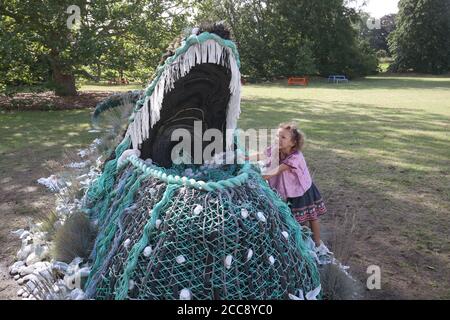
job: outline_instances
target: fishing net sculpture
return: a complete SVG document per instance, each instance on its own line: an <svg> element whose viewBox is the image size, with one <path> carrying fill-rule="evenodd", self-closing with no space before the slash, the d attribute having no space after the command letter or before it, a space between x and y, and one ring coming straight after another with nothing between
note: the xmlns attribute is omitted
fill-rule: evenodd
<svg viewBox="0 0 450 320"><path fill-rule="evenodd" d="M165 56L152 82L142 94L130 94L136 105L123 138L111 157L104 164L102 173L88 189L85 208L99 230L91 256L92 268L85 287L86 298L97 299L287 299L320 297L320 282L316 265L307 248L301 228L292 217L289 209L262 179L258 169L249 163L216 165L212 164L194 165L174 164L171 159L171 151L174 145L170 138L173 131L180 128L194 133L194 121L201 121L204 130L214 128L224 132L228 129L235 129L240 110L240 60L235 44L230 40L228 31L223 25L215 24L208 27L196 28L187 36L178 40L176 47ZM120 99L112 98L96 107L95 116L120 104ZM227 139L224 146L228 150L236 149L233 139Z"/></svg>

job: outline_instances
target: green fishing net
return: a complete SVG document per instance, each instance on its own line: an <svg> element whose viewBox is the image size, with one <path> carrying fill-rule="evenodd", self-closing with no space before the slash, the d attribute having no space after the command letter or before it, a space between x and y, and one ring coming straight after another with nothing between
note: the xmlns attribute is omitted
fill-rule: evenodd
<svg viewBox="0 0 450 320"><path fill-rule="evenodd" d="M90 188L86 207L93 221L97 224L99 231L92 255L92 268L85 290L87 297L95 299L286 299L316 290L320 284L317 268L305 245L305 234L292 216L289 209L262 179L256 167L250 165L194 166L189 167L175 166L170 169L162 169L135 157L118 168L116 158L107 163L103 174ZM128 146L125 141L117 149L117 157Z"/></svg>

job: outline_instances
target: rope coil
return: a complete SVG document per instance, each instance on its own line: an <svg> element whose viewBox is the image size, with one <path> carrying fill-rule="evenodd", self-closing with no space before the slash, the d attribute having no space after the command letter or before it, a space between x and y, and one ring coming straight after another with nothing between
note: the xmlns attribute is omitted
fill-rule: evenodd
<svg viewBox="0 0 450 320"><path fill-rule="evenodd" d="M165 182L168 184L175 184L193 188L210 192L232 187L240 186L249 179L250 163L246 162L241 170L239 175L231 178L217 181L210 181L206 182L201 180L196 180L192 178L182 177L177 175L173 176L164 172L156 166L149 166L141 159L134 154L123 161L117 170L121 170L126 164L130 163L137 169L147 175L149 175Z"/></svg>

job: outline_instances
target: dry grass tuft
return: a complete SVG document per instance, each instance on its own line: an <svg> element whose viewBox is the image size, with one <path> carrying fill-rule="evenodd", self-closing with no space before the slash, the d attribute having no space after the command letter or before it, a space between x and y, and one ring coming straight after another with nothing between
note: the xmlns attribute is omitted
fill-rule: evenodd
<svg viewBox="0 0 450 320"><path fill-rule="evenodd" d="M57 261L61 261L69 263L76 257L87 259L92 249L96 234L96 231L86 215L82 213L76 213L68 218L64 225L59 228L55 236L53 249L54 257Z"/></svg>
<svg viewBox="0 0 450 320"><path fill-rule="evenodd" d="M320 267L320 272L322 288L323 298L327 300L352 300L362 298L362 284L348 276L337 264L329 264ZM331 239L330 238L331 248L336 259L344 265L348 265L347 264L352 255L353 247L354 232L357 226L357 221L355 212L351 214L346 211L342 218L334 217L334 226Z"/></svg>

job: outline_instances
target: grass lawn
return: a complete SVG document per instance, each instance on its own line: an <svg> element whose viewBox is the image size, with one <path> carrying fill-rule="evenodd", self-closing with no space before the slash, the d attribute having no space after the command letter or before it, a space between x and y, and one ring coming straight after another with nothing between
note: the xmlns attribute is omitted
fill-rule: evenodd
<svg viewBox="0 0 450 320"><path fill-rule="evenodd" d="M110 85L106 83L94 83L88 82L86 83L81 85L80 88L81 91L115 91L119 92L133 90L139 90L144 88L145 87L139 84L119 85Z"/></svg>
<svg viewBox="0 0 450 320"><path fill-rule="evenodd" d="M296 120L307 136L307 144L304 153L315 180L325 199L329 212L321 221L325 231L332 232L335 225L351 217L355 219L350 248L351 253L350 270L364 284L367 277L366 270L369 265L379 265L382 273L382 290L368 293L371 298L450 298L450 241L449 237L450 223L450 77L387 77L377 76L338 85L317 81L311 82L309 87L288 87L283 83L243 86L241 118L238 125L243 128L274 128L281 121ZM63 150L85 146L96 137L94 133L88 133L90 110L0 113L0 181L11 181L21 174L32 172L47 159L59 159ZM84 85L81 90L121 91L140 88L138 86L102 86ZM34 184L28 175L21 180ZM27 199L18 205L26 206Z"/></svg>
<svg viewBox="0 0 450 320"><path fill-rule="evenodd" d="M90 124L90 114L93 110L85 109L80 110L56 111L38 111L16 112L0 113L0 154L15 151L22 149L30 149L41 150L50 147L64 149L75 147L81 148L95 139L95 134L87 132L91 129Z"/></svg>
<svg viewBox="0 0 450 320"><path fill-rule="evenodd" d="M243 100L240 124L242 128L261 128L272 127L283 121L296 120L307 136L307 144L304 152L314 178L323 194L329 210L329 215L323 217L322 222L329 230L344 220L344 216L355 217L356 224L351 247L353 257L349 262L361 280L367 279L366 268L370 265L379 265L382 272L382 293L370 292L372 296L389 297L445 297L450 298L449 270L450 260L450 78L434 77L429 78L385 77L380 76L338 85L314 82L308 87L286 87L284 83L243 87Z"/></svg>

